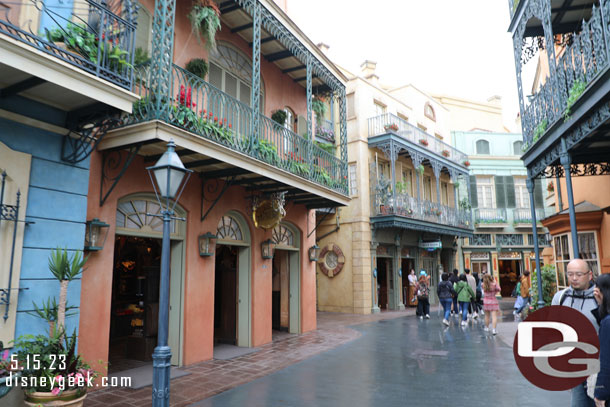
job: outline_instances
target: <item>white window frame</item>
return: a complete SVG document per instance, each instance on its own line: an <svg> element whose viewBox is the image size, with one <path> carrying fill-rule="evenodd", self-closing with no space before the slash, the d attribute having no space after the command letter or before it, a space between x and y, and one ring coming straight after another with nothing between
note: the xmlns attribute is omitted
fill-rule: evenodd
<svg viewBox="0 0 610 407"><path fill-rule="evenodd" d="M475 151L477 155L490 155L491 153L491 146L489 141L485 139L480 139L475 141ZM480 142L485 142L487 146L488 152L484 153L485 152L480 152L478 146Z"/></svg>
<svg viewBox="0 0 610 407"><path fill-rule="evenodd" d="M493 176L477 176L476 179L477 197L478 203L479 208L496 209L496 204L495 189L494 180Z"/></svg>
<svg viewBox="0 0 610 407"><path fill-rule="evenodd" d="M565 286L560 284L559 277L560 270L557 263L563 264L563 272L565 273L567 267L567 263L574 258L574 253L573 249L572 236L570 232L554 235L553 236L553 261L556 271L556 279L557 287L560 289L567 287L569 284L567 277L564 275ZM599 252L598 231L594 230L586 230L584 231L579 231L577 235L589 234L593 233L595 245L595 252L596 258L592 259L583 259L589 264L592 271L594 271L594 277L598 276L601 270ZM557 259L556 244L557 239L561 240L562 237L566 237L568 245L568 258L559 260ZM591 267L592 263L597 267ZM597 275L595 272L597 269Z"/></svg>
<svg viewBox="0 0 610 407"><path fill-rule="evenodd" d="M375 112L374 117L377 117L383 115L387 113L387 106L384 104L376 100L374 100L374 106Z"/></svg>
<svg viewBox="0 0 610 407"><path fill-rule="evenodd" d="M526 183L526 179L521 177L514 177L515 196L516 204L516 208L523 209L528 209L531 207L530 204L529 193L527 189Z"/></svg>
<svg viewBox="0 0 610 407"><path fill-rule="evenodd" d="M357 170L357 163L350 163L348 165L349 187L350 196L354 197L358 196Z"/></svg>

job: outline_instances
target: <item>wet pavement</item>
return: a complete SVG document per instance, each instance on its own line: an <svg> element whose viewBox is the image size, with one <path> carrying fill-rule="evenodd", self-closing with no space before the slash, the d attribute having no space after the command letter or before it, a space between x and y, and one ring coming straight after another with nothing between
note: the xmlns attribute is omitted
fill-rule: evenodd
<svg viewBox="0 0 610 407"><path fill-rule="evenodd" d="M499 325L499 336L492 336L483 332L483 323L471 322L467 328L460 327L457 318L452 318L452 326L444 328L434 310L431 320L420 320L413 316L404 316L394 319L382 320L351 327L360 333L359 338L263 377L191 405L195 407L248 406L285 407L308 406L345 406L354 407L377 406L523 406L568 406L570 402L569 392L548 392L531 385L519 372L513 358L511 344L516 324L508 321Z"/></svg>

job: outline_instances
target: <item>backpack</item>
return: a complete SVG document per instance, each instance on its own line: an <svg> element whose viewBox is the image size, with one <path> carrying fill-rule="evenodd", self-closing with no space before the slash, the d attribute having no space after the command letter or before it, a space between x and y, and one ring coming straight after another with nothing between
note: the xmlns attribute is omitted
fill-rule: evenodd
<svg viewBox="0 0 610 407"><path fill-rule="evenodd" d="M560 297L559 305L563 305L568 296L572 298L572 304L574 300L574 298L582 299L584 304L584 301L588 300L592 300L596 302L596 304L597 304L596 300L594 296L590 294L588 295L575 295L573 291L568 292L567 288L566 290L564 290Z"/></svg>
<svg viewBox="0 0 610 407"><path fill-rule="evenodd" d="M421 282L419 283L418 292L417 290L418 297L423 297L427 298L429 295L429 288L427 285L427 284Z"/></svg>
<svg viewBox="0 0 610 407"><path fill-rule="evenodd" d="M520 290L521 284L522 283L518 282L515 287L510 296L515 298L520 296Z"/></svg>

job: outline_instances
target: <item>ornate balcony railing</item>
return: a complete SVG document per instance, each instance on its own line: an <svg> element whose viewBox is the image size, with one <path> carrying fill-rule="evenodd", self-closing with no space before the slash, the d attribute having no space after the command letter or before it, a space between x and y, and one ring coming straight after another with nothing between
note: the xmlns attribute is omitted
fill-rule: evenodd
<svg viewBox="0 0 610 407"><path fill-rule="evenodd" d="M496 246L522 246L524 241L522 234L495 234L496 242Z"/></svg>
<svg viewBox="0 0 610 407"><path fill-rule="evenodd" d="M593 7L590 21L583 21L580 32L573 34L570 43L557 58L556 62L545 82L530 101L529 105L525 107L522 124L524 143L524 151L534 145L545 132L549 128L557 121L569 118L571 105L581 96L587 86L598 74L607 68L610 60L608 53L610 49L609 43L610 39L604 32L603 21L607 22L610 16L603 8Z"/></svg>
<svg viewBox="0 0 610 407"><path fill-rule="evenodd" d="M428 150L432 153L454 162L463 167L465 162L467 162L467 155L456 149L450 145L414 126L403 119L391 113L387 113L382 115L368 119L368 125L369 137L391 133L396 134L402 138L412 143Z"/></svg>
<svg viewBox="0 0 610 407"><path fill-rule="evenodd" d="M531 223L532 219L531 218L531 208L514 208L513 211L513 223ZM536 208L535 211L537 221L539 221L545 217L544 208Z"/></svg>
<svg viewBox="0 0 610 407"><path fill-rule="evenodd" d="M546 234L538 234L538 245L541 247L551 246L552 242L548 239ZM534 239L533 234L528 234L528 245L530 246L534 246Z"/></svg>
<svg viewBox="0 0 610 407"><path fill-rule="evenodd" d="M106 2L98 2L94 0L85 0L74 3L74 7L58 4L46 4L45 0L17 0L16 2L0 3L0 33L31 46L43 52L54 56L91 74L109 81L126 89L131 89L133 74L133 62L136 24L138 8L136 1L122 0Z"/></svg>
<svg viewBox="0 0 610 407"><path fill-rule="evenodd" d="M470 238L469 242L469 246L491 246L492 244L492 239L491 234L475 234Z"/></svg>
<svg viewBox="0 0 610 407"><path fill-rule="evenodd" d="M279 168L347 195L347 180L342 171L347 164L338 158L317 146L310 140L296 134L263 115L259 115L258 139L254 137L253 109L178 66L173 65L170 94L158 103L149 93L147 85L150 81L150 67L147 63L136 68L136 81L135 92L143 98L134 104L133 113L125 118L123 125L139 123L159 119Z"/></svg>
<svg viewBox="0 0 610 407"><path fill-rule="evenodd" d="M503 224L507 223L507 216L506 209L500 208L478 208L474 210L475 214L475 224L487 224L491 225L496 224Z"/></svg>
<svg viewBox="0 0 610 407"><path fill-rule="evenodd" d="M463 228L472 229L472 221L470 211L458 209L426 200L421 200L405 194L396 194L396 202L385 191L374 188L375 191L372 195L371 217L379 216L394 215L445 225Z"/></svg>

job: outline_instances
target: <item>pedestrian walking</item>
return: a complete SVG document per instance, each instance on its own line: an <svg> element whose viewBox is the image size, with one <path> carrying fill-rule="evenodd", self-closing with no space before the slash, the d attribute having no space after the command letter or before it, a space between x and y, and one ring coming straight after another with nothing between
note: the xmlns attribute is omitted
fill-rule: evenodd
<svg viewBox="0 0 610 407"><path fill-rule="evenodd" d="M429 298L429 279L425 271L421 270L418 282L417 291L417 296L418 304L416 314L421 319L425 318L430 319L429 311L430 307Z"/></svg>
<svg viewBox="0 0 610 407"><path fill-rule="evenodd" d="M454 269L452 274L449 276L449 280L452 285L455 286L455 284L459 281L458 274L458 270ZM457 295L453 297L452 312L452 314L459 315L460 311L458 306Z"/></svg>
<svg viewBox="0 0 610 407"><path fill-rule="evenodd" d="M530 290L531 286L530 279L530 272L527 270L525 270L518 284L519 286L519 290L518 294L521 299L519 303L519 307L513 313L517 319L521 318L523 320L526 315L525 311L528 307L530 302ZM515 306L518 304L516 302Z"/></svg>
<svg viewBox="0 0 610 407"><path fill-rule="evenodd" d="M474 291L470 286L467 281L467 275L462 273L459 277L459 282L453 287L456 292L458 301L462 315L462 320L461 325L466 326L467 324L468 308L472 300L476 295Z"/></svg>
<svg viewBox="0 0 610 407"><path fill-rule="evenodd" d="M556 293L552 300L552 305L563 305L574 309L584 314L591 322L598 331L599 325L595 315L591 312L597 308L598 304L593 293L595 285L592 279L592 274L587 262L581 259L574 259L568 263L566 273L570 286L567 288ZM586 385L586 381L571 389L571 407L595 407L595 402L587 396Z"/></svg>
<svg viewBox="0 0 610 407"><path fill-rule="evenodd" d="M491 314L492 332L493 336L497 334L497 315L499 311L499 304L496 298L496 294L500 292L500 288L494 277L489 274L485 274L483 278L483 308L485 312L485 324L484 331L489 332L490 314Z"/></svg>
<svg viewBox="0 0 610 407"><path fill-rule="evenodd" d="M594 399L597 407L610 406L610 274L603 274L598 277L594 293L595 299L599 306L598 312L601 319L599 331L600 353L600 370L597 375L597 379L594 389Z"/></svg>
<svg viewBox="0 0 610 407"><path fill-rule="evenodd" d="M444 318L441 322L447 326L450 326L449 320L453 299L456 294L452 284L449 280L449 274L444 272L441 276L441 280L438 285L437 290L438 297L444 311Z"/></svg>
<svg viewBox="0 0 610 407"><path fill-rule="evenodd" d="M476 284L476 288L475 295L476 293L475 304L475 312L480 313L482 316L484 312L483 307L483 302L482 279L482 275L480 278L477 272L473 272L472 274L475 280Z"/></svg>
<svg viewBox="0 0 610 407"><path fill-rule="evenodd" d="M470 270L471 269L465 269L464 271L466 276L467 282L471 289L473 293L475 293L472 298L469 305L469 311L474 319L478 318L478 315L476 311L476 303L475 305L476 297L476 282L475 278L471 275Z"/></svg>

